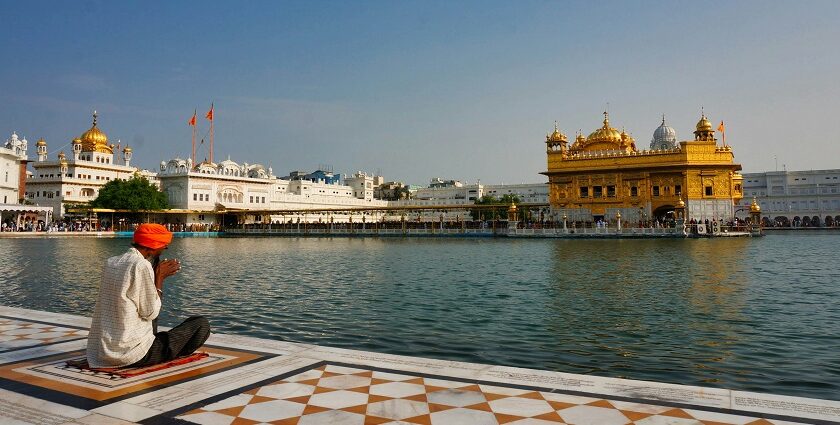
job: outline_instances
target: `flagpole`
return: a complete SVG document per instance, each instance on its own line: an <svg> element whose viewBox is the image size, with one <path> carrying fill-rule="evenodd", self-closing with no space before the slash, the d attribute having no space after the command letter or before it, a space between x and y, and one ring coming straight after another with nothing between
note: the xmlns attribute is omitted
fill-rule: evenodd
<svg viewBox="0 0 840 425"><path fill-rule="evenodd" d="M195 163L196 165L196 156L195 158L196 151L196 147L195 143L196 137L196 124L195 120L197 113L197 109L196 111L195 109L194 114L192 121L192 150L191 159L194 165Z"/></svg>
<svg viewBox="0 0 840 425"><path fill-rule="evenodd" d="M212 119L211 118L210 133L210 163L214 163L214 120L214 115L211 115ZM212 102L211 105L211 110L214 114L214 106Z"/></svg>

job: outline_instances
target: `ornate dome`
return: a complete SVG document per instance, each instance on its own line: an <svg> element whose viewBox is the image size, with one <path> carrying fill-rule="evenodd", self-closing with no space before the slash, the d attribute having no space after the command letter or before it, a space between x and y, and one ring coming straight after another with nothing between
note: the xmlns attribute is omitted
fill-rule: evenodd
<svg viewBox="0 0 840 425"><path fill-rule="evenodd" d="M702 112L701 117L696 126L696 130L699 131L712 131L712 125L705 115Z"/></svg>
<svg viewBox="0 0 840 425"><path fill-rule="evenodd" d="M672 149L676 148L677 137L674 129L666 124L664 115L663 113L661 125L654 131L652 140L650 145L650 149L655 150L668 149Z"/></svg>
<svg viewBox="0 0 840 425"><path fill-rule="evenodd" d="M556 121L555 120L554 130L552 133L546 136L546 141L549 142L563 142L567 141L567 136L559 131L558 126Z"/></svg>
<svg viewBox="0 0 840 425"><path fill-rule="evenodd" d="M106 134L97 128L97 114L94 110L93 117L93 124L91 128L82 134L79 138L82 144L83 151L88 152L98 152L112 154L114 149L108 145L108 139Z"/></svg>
<svg viewBox="0 0 840 425"><path fill-rule="evenodd" d="M607 112L604 112L603 126L591 133L586 139L588 144L599 143L615 143L617 144L621 142L621 135L618 130L610 126Z"/></svg>
<svg viewBox="0 0 840 425"><path fill-rule="evenodd" d="M698 122L696 126L696 130L694 132L696 141L715 141L714 132L711 122L707 118L701 109L701 118Z"/></svg>
<svg viewBox="0 0 840 425"><path fill-rule="evenodd" d="M47 145L46 141L42 138L41 138L36 142L36 146L45 146Z"/></svg>
<svg viewBox="0 0 840 425"><path fill-rule="evenodd" d="M582 135L578 135L572 149L574 151L635 151L635 142L633 138L625 132L620 132L616 129L610 126L607 112L604 112L603 126L595 130L584 139Z"/></svg>

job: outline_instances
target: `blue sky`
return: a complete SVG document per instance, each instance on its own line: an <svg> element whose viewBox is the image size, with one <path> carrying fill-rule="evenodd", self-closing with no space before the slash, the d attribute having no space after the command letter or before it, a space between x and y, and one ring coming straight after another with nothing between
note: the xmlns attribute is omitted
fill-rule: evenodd
<svg viewBox="0 0 840 425"><path fill-rule="evenodd" d="M5 139L14 130L31 141L46 138L52 156L89 127L91 110L98 109L100 127L113 140L134 146L136 165L152 169L163 159L189 156L191 132L187 122L197 107L201 133L209 127L202 117L212 101L216 106L216 158L271 165L277 174L329 164L338 172L381 171L386 178L424 185L433 177L497 183L540 182L546 165L543 140L556 121L571 138L579 128L586 134L598 127L608 102L613 126L624 127L646 148L663 112L681 140L691 138L702 105L712 122L726 121L727 137L746 173L778 169L840 168L840 132L835 128L840 111L840 1L649 2L450 1L362 2L215 2L1 1L0 10L5 29L0 44L0 135Z"/></svg>

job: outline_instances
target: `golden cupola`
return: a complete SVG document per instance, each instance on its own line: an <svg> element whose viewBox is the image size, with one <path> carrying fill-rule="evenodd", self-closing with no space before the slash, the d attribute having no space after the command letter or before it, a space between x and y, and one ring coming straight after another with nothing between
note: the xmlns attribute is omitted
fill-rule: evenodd
<svg viewBox="0 0 840 425"><path fill-rule="evenodd" d="M546 142L554 142L556 143L561 142L567 142L567 136L561 132L559 130L557 122L555 120L554 131L546 136Z"/></svg>
<svg viewBox="0 0 840 425"><path fill-rule="evenodd" d="M582 135L577 136L573 149L577 151L611 151L622 150L626 151L635 150L635 144L633 139L628 134L620 132L611 126L609 120L608 112L604 111L604 116L603 125L591 133L584 139Z"/></svg>
<svg viewBox="0 0 840 425"><path fill-rule="evenodd" d="M715 141L714 132L711 122L707 118L703 112L701 112L701 117L696 126L696 130L694 132L696 141Z"/></svg>
<svg viewBox="0 0 840 425"><path fill-rule="evenodd" d="M113 154L113 147L108 145L108 139L106 134L97 127L97 114L94 110L93 117L93 124L91 128L82 134L79 138L82 145L82 151L87 152L98 152L102 153Z"/></svg>

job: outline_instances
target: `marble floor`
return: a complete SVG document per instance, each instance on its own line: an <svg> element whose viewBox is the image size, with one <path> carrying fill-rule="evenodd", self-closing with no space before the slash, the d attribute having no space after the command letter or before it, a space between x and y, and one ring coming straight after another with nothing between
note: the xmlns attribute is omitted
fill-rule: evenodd
<svg viewBox="0 0 840 425"><path fill-rule="evenodd" d="M213 334L202 350L210 355L202 360L143 375L125 378L68 367L66 361L84 356L89 318L0 306L0 424L115 424L132 423L157 424L392 424L590 424L594 425L629 424L840 424L840 401L811 399L573 374L392 355L218 334Z"/></svg>

